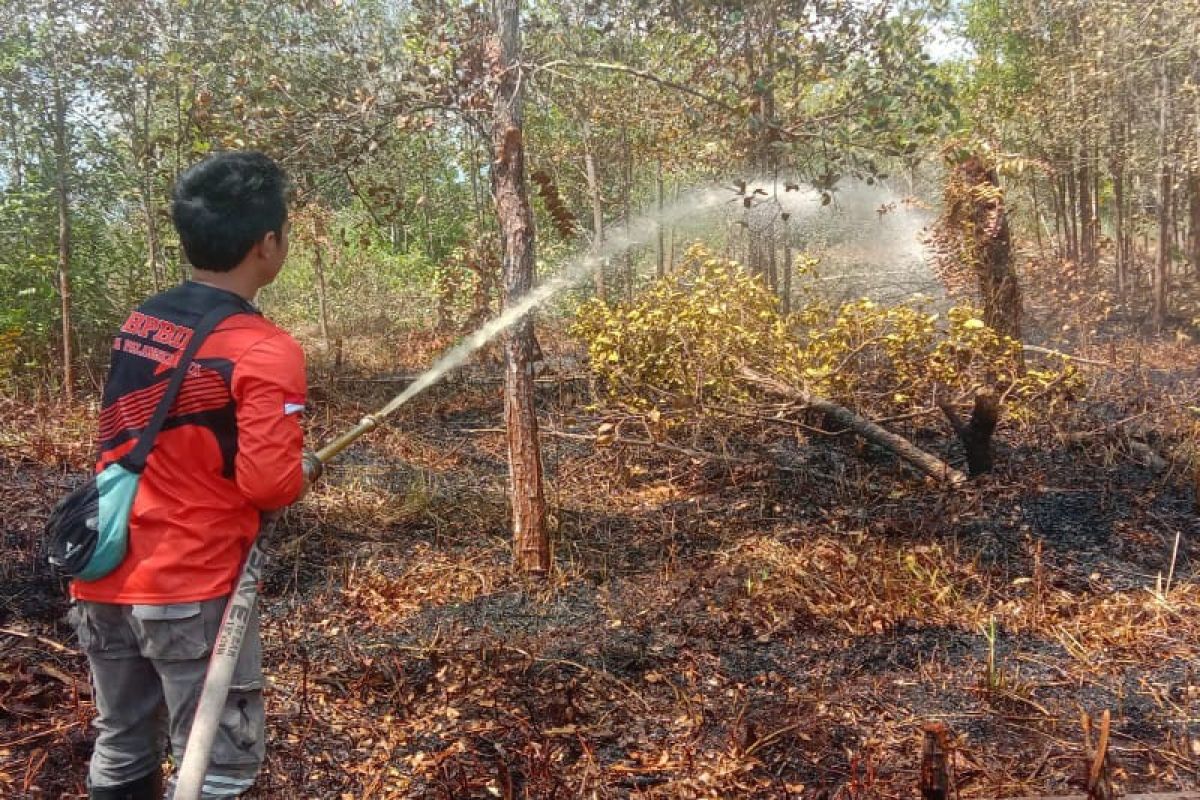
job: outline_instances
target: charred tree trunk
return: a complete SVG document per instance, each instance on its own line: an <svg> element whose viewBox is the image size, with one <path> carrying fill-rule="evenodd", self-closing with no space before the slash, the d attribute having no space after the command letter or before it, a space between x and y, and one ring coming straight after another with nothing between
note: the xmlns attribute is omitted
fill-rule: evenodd
<svg viewBox="0 0 1200 800"><path fill-rule="evenodd" d="M942 234L953 242L950 257L969 264L977 282L985 322L999 333L1020 341L1022 337L1022 302L1018 278L1013 262L1008 217L1003 193L995 170L977 156L971 156L955 166L947 184L943 217L939 224Z"/></svg>
<svg viewBox="0 0 1200 800"><path fill-rule="evenodd" d="M919 788L922 800L951 800L953 787L950 772L950 759L948 730L945 723L935 722L923 725L923 741Z"/></svg>
<svg viewBox="0 0 1200 800"><path fill-rule="evenodd" d="M976 396L973 411L969 421L964 423L953 408L947 402L939 404L963 446L967 460L969 474L973 477L992 471L993 463L992 437L999 418L999 403L996 397L990 394L981 394Z"/></svg>
<svg viewBox="0 0 1200 800"><path fill-rule="evenodd" d="M492 141L493 148L492 187L504 250L504 305L510 307L531 290L534 276L534 233L532 212L526 188L522 126L522 83L519 76L520 42L520 0L496 0L496 36L489 44L492 72L497 81L493 106ZM537 420L534 403L533 346L533 322L528 316L517 322L505 337L505 415L509 455L515 558L520 569L544 575L551 567Z"/></svg>

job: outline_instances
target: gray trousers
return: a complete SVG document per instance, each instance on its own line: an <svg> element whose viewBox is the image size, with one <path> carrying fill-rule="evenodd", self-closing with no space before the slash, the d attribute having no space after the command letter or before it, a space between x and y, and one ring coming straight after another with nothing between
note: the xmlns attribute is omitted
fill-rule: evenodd
<svg viewBox="0 0 1200 800"><path fill-rule="evenodd" d="M94 725L98 734L87 778L91 787L111 787L134 781L160 768L168 740L175 765L180 765L210 655L216 638L227 598L170 605L118 605L78 601L72 609L71 618L90 665L97 715ZM200 796L206 800L237 797L252 786L265 754L260 637L257 608L248 628L215 740ZM166 799L173 798L174 782L169 782Z"/></svg>

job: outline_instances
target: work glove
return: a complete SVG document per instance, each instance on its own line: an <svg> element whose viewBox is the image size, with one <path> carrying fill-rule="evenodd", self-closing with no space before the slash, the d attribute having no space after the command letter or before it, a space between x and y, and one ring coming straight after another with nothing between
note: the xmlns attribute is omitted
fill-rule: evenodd
<svg viewBox="0 0 1200 800"><path fill-rule="evenodd" d="M319 479L323 471L323 464L315 452L306 450L302 455L302 467L305 480L307 485L311 485Z"/></svg>

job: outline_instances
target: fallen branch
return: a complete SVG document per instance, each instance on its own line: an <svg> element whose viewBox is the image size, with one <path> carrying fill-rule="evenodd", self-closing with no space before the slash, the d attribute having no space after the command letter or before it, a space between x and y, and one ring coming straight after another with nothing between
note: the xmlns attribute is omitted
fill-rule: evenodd
<svg viewBox="0 0 1200 800"><path fill-rule="evenodd" d="M2 635L35 641L58 652L70 655L77 656L81 654L77 651L55 641L26 631L10 628L0 628L0 635Z"/></svg>
<svg viewBox="0 0 1200 800"><path fill-rule="evenodd" d="M946 482L953 486L961 485L968 480L966 475L950 466L940 459L918 448L906 439L885 429L850 410L829 400L755 371L744 366L740 372L746 379L773 393L800 401L804 405L820 411L863 438L892 452L927 475Z"/></svg>
<svg viewBox="0 0 1200 800"><path fill-rule="evenodd" d="M1109 368L1119 372L1126 371L1122 367L1108 362L1090 359L1081 357L1057 350L1033 345L1022 345L1022 351L1027 352L1058 357L1071 362L1089 365Z"/></svg>
<svg viewBox="0 0 1200 800"><path fill-rule="evenodd" d="M623 445L660 450L673 453L691 458L742 464L754 464L759 462L751 459L725 454L719 454L701 450L681 447L663 442L630 438L616 435L603 446L610 447L617 445ZM596 442L600 437L588 434L582 434L543 428L539 432L544 435L554 436L560 438Z"/></svg>

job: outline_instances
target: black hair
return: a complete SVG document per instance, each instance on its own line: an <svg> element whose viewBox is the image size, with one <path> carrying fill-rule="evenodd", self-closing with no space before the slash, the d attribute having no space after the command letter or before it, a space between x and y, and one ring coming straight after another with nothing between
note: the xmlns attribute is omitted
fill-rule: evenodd
<svg viewBox="0 0 1200 800"><path fill-rule="evenodd" d="M272 230L280 236L287 217L287 176L275 162L260 152L232 151L215 154L192 166L178 178L172 196L171 215L188 261L196 268L218 272L227 272L241 263L253 246Z"/></svg>

